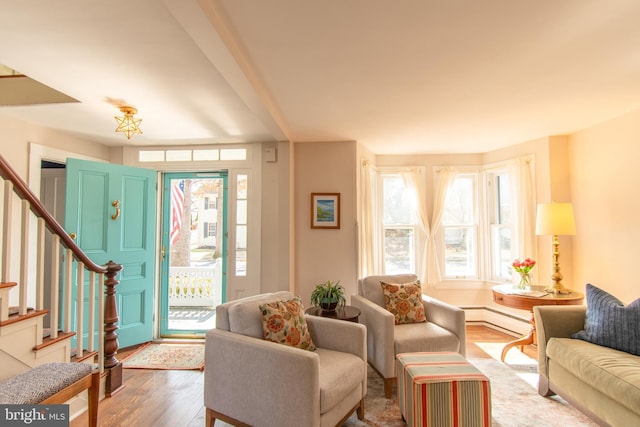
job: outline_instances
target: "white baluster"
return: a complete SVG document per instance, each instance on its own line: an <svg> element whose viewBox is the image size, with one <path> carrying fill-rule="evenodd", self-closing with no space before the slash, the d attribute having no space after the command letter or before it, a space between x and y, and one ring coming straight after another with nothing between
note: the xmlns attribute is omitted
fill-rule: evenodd
<svg viewBox="0 0 640 427"><path fill-rule="evenodd" d="M36 309L40 310L44 309L44 286L45 250L45 234L46 228L44 219L39 216L37 223L37 253L36 257L37 261L36 278Z"/></svg>
<svg viewBox="0 0 640 427"><path fill-rule="evenodd" d="M51 276L50 314L50 336L53 340L58 337L59 309L60 270L60 237L56 234L52 234L51 253Z"/></svg>
<svg viewBox="0 0 640 427"><path fill-rule="evenodd" d="M2 276L1 280L4 284L10 282L11 252L12 254L11 245L12 213L13 189L13 185L11 181L5 181L4 190L4 200L3 223L2 263Z"/></svg>
<svg viewBox="0 0 640 427"><path fill-rule="evenodd" d="M19 314L22 315L27 314L28 279L29 265L29 246L28 242L29 238L29 218L30 206L28 200L22 200L21 231L21 241L20 250L21 255L20 259L21 263L20 268L19 299Z"/></svg>
<svg viewBox="0 0 640 427"><path fill-rule="evenodd" d="M84 264L81 262L77 262L77 279L76 284L77 288L76 299L76 357L82 357L83 353L83 345L84 321L83 323L84 315Z"/></svg>
<svg viewBox="0 0 640 427"><path fill-rule="evenodd" d="M64 308L64 322L63 331L68 333L71 329L71 317L72 295L72 268L73 260L72 253L71 249L67 249L65 256L65 271Z"/></svg>
<svg viewBox="0 0 640 427"><path fill-rule="evenodd" d="M89 279L89 296L88 298L89 302L88 307L89 311L88 316L88 335L87 350L91 352L95 350L95 319L96 291L96 283L95 279L96 273L90 270Z"/></svg>

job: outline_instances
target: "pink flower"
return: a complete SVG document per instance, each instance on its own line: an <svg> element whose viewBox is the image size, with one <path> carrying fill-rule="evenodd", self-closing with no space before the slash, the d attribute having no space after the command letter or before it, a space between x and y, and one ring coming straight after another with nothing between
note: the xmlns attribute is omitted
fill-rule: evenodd
<svg viewBox="0 0 640 427"><path fill-rule="evenodd" d="M512 268L517 272L521 274L528 274L535 265L536 261L529 258L527 258L523 260L518 259L514 260L512 264Z"/></svg>

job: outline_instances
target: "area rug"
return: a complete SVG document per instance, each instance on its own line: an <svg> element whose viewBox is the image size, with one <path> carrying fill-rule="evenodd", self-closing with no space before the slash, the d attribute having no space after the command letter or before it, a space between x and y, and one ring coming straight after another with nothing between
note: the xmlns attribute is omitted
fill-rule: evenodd
<svg viewBox="0 0 640 427"><path fill-rule="evenodd" d="M516 365L516 369L491 358L485 359L470 359L471 363L490 378L492 399L492 426L497 427L526 427L567 426L598 426L595 423L559 397L545 398L538 395L536 388L518 376L518 370L521 365L525 375L532 375L530 363L524 363ZM365 426L374 427L403 427L407 425L402 419L399 408L397 394L395 386L392 399L384 399L383 380L369 367L368 384L368 390L365 400L365 420L360 421L355 414L348 419L343 427L361 427Z"/></svg>
<svg viewBox="0 0 640 427"><path fill-rule="evenodd" d="M123 360L123 368L142 369L173 370L204 370L204 344L180 344L158 343L149 343L142 346Z"/></svg>

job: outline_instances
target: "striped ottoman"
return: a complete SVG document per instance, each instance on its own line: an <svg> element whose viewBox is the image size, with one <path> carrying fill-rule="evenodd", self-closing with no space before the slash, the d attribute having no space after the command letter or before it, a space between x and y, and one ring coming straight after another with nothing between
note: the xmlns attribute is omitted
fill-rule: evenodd
<svg viewBox="0 0 640 427"><path fill-rule="evenodd" d="M397 374L399 402L401 413L409 426L438 426L491 427L491 396L489 379L473 366L460 354L452 352L417 352L397 354Z"/></svg>

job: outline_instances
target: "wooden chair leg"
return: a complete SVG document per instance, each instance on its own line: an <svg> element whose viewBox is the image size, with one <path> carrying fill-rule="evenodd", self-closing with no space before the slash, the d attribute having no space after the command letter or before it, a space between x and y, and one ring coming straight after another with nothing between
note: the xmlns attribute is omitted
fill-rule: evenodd
<svg viewBox="0 0 640 427"><path fill-rule="evenodd" d="M208 427L213 427L215 422L215 417L212 410L208 408L206 408L206 422L205 426Z"/></svg>
<svg viewBox="0 0 640 427"><path fill-rule="evenodd" d="M390 399L392 396L392 390L395 378L384 378L384 392L385 398Z"/></svg>
<svg viewBox="0 0 640 427"><path fill-rule="evenodd" d="M360 404L357 410L357 416L359 420L364 420L364 400L363 398L360 402Z"/></svg>

